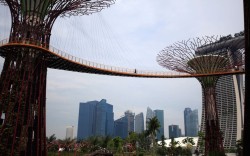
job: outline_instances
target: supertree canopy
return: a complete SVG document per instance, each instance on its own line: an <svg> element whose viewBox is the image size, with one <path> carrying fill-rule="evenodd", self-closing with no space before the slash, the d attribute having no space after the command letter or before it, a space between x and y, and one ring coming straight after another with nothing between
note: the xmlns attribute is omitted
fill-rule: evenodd
<svg viewBox="0 0 250 156"><path fill-rule="evenodd" d="M197 74L214 74L231 70L236 70L244 64L244 50L238 50L241 45L239 47L239 38L231 38L228 40L224 40L223 38L213 37L215 36L210 37L206 36L207 37L198 38L190 40L178 42L172 45L167 47L160 52L157 57L157 62L162 66L167 69L173 70L175 71L188 73L195 76ZM224 153L224 150L222 140L223 140L222 135L220 131L219 124L216 102L215 86L220 76L196 77L202 86L204 96L205 108L205 155L216 153ZM233 49L238 49L232 53Z"/></svg>
<svg viewBox="0 0 250 156"><path fill-rule="evenodd" d="M88 15L100 11L104 8L108 7L116 1L114 0L0 0L0 3L9 7L12 20L9 43L15 43L15 46L12 45L0 48L0 53L5 59L4 64L0 78L0 155L9 156L17 155L28 156L34 155L41 156L47 156L46 147L46 91L47 69L47 61L49 57L42 48L37 48L21 44L26 42L30 45L34 45L45 48L49 45L52 27L55 21L59 17L65 17L81 15Z"/></svg>
<svg viewBox="0 0 250 156"><path fill-rule="evenodd" d="M39 42L48 44L52 27L58 16L65 17L81 15L88 15L93 13L98 12L105 8L111 6L109 5L114 4L115 0L0 0L0 4L1 3L8 6L10 10L12 19L12 27L10 37L11 40L30 39Z"/></svg>

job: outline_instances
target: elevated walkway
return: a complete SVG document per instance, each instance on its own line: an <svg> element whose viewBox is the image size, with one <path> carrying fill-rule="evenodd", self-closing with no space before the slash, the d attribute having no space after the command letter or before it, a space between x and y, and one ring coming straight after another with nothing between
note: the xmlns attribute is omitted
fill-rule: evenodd
<svg viewBox="0 0 250 156"><path fill-rule="evenodd" d="M199 77L217 75L243 74L245 72L244 69L237 69L239 70L229 69L228 71L215 73L199 74L191 74L178 72L154 71L150 71L134 69L125 68L106 65L93 62L78 58L60 50L50 45L43 45L37 42L31 41L9 41L9 39L5 39L0 42L0 54L4 59L8 54L15 55L19 51L25 49L33 49L38 52L42 52L43 54L47 56L48 62L48 67L50 68L70 71L86 73L91 73L96 74L116 76L134 77L149 78L182 78Z"/></svg>

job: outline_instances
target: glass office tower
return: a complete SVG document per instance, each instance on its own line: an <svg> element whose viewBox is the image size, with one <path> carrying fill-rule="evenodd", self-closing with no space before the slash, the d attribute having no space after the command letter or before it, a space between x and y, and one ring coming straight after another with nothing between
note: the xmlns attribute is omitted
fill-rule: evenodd
<svg viewBox="0 0 250 156"><path fill-rule="evenodd" d="M92 101L84 103L80 103L79 108L78 127L77 136L77 140L79 140L87 138L91 136L105 136L110 135L108 136L113 136L114 120L113 106L112 105L107 103L105 99L102 99L100 102L96 101Z"/></svg>

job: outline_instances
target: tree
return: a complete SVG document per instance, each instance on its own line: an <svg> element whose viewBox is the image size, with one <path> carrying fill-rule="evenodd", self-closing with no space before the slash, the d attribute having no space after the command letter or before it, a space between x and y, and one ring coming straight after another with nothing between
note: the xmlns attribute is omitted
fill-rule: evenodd
<svg viewBox="0 0 250 156"><path fill-rule="evenodd" d="M164 135L162 135L161 138L161 142L160 146L157 150L157 154L160 155L166 155L167 153L167 149L165 145L166 145L165 139L166 141L166 139Z"/></svg>
<svg viewBox="0 0 250 156"><path fill-rule="evenodd" d="M114 139L113 138L114 146L116 153L121 153L122 151L122 147L123 141L120 137L116 137Z"/></svg>
<svg viewBox="0 0 250 156"><path fill-rule="evenodd" d="M101 140L102 144L101 142L101 147L106 148L107 148L108 144L109 141L113 139L109 136L104 136L106 137L102 137L102 142Z"/></svg>
<svg viewBox="0 0 250 156"><path fill-rule="evenodd" d="M129 132L129 136L126 138L126 142L131 143L135 148L136 143L138 139L138 134L135 132Z"/></svg>
<svg viewBox="0 0 250 156"><path fill-rule="evenodd" d="M161 127L160 123L156 116L154 117L150 119L149 118L148 124L148 128L147 133L149 137L150 135L151 141L153 144L153 155L155 155L156 142L155 138L156 136L156 132L159 132L159 128Z"/></svg>
<svg viewBox="0 0 250 156"><path fill-rule="evenodd" d="M76 142L76 140L74 139L67 138L62 140L60 139L58 140L58 144L62 149L63 147L65 151L73 151L74 150L74 146Z"/></svg>
<svg viewBox="0 0 250 156"><path fill-rule="evenodd" d="M193 146L195 143L192 137L188 137L182 140L183 145L184 144L186 144L186 149L184 150L182 151L185 152L186 155L192 155L192 150Z"/></svg>
<svg viewBox="0 0 250 156"><path fill-rule="evenodd" d="M169 144L170 147L169 147L167 151L168 151L168 155L173 156L178 154L176 153L180 153L180 148L177 147L180 147L180 142L179 141L175 141L174 138L171 138L171 142Z"/></svg>
<svg viewBox="0 0 250 156"><path fill-rule="evenodd" d="M58 146L56 141L56 137L54 133L53 135L52 135L48 137L46 137L47 145L47 150L49 151L53 151L54 152L58 150Z"/></svg>
<svg viewBox="0 0 250 156"><path fill-rule="evenodd" d="M184 144L187 144L187 148L189 148L193 146L195 144L192 137L188 137L182 140L183 145Z"/></svg>
<svg viewBox="0 0 250 156"><path fill-rule="evenodd" d="M56 140L56 137L54 133L53 135L52 135L48 137L46 137L47 143L50 143Z"/></svg>
<svg viewBox="0 0 250 156"><path fill-rule="evenodd" d="M142 133L138 134L138 147L139 145L138 150L141 152L148 151L150 146L150 140L147 136L147 131L143 131Z"/></svg>
<svg viewBox="0 0 250 156"><path fill-rule="evenodd" d="M238 140L236 142L236 148L238 156L242 156L243 154L243 143L242 139Z"/></svg>
<svg viewBox="0 0 250 156"><path fill-rule="evenodd" d="M165 147L166 143L165 141L166 139L164 135L162 135L161 138L161 146L162 148Z"/></svg>

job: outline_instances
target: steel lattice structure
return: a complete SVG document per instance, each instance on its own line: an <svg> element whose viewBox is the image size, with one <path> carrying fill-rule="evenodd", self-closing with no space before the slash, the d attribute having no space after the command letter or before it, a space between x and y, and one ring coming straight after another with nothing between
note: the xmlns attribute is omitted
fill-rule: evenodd
<svg viewBox="0 0 250 156"><path fill-rule="evenodd" d="M47 156L46 147L46 82L47 68L49 56L45 54L43 50L31 47L13 46L14 47L9 49L5 56L5 60L0 79L0 117L5 116L0 122L0 155L4 155L8 156L19 155L32 156L30 155ZM52 27L55 21L59 16L64 17L79 15L86 15L100 11L104 8L108 7L116 1L114 0L0 0L0 3L9 7L11 14L12 22L10 36L10 42L26 42L34 41L38 45L49 45Z"/></svg>
<svg viewBox="0 0 250 156"><path fill-rule="evenodd" d="M225 71L229 69L236 68L233 70L237 70L244 65L244 49L237 49L237 42L229 36L229 39L221 37L222 38L214 37L215 36L210 37L206 36L206 37L189 40L176 43L164 49L158 54L157 59L158 63L162 66L166 68L171 70L183 72L191 74L204 73L213 73ZM215 86L220 76L196 77L201 84L203 90L205 105L205 155L216 153L224 153L224 150L222 140L223 140L221 132L220 132L218 116L216 104L216 99ZM231 52L232 48L236 49L236 52L233 53ZM213 54L209 54L209 52L213 52Z"/></svg>

